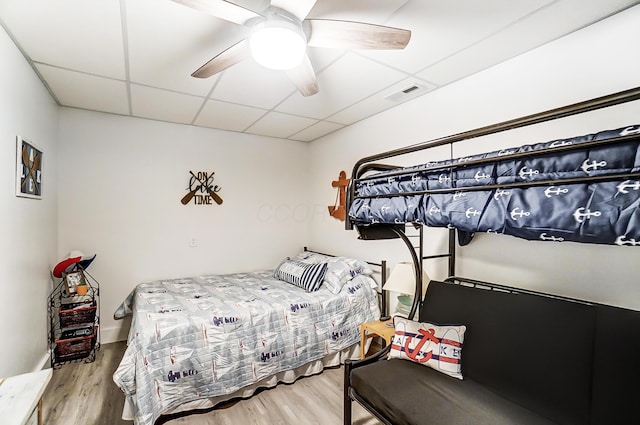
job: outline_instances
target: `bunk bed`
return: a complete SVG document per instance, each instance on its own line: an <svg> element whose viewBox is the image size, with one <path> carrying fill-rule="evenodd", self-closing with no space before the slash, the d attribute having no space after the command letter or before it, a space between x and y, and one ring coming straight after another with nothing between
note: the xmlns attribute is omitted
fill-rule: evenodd
<svg viewBox="0 0 640 425"><path fill-rule="evenodd" d="M160 417L169 418L196 410L209 409L227 400L251 396L258 388L275 386L279 382L292 382L298 377L319 373L325 367L338 365L348 358L359 357L359 324L378 319L380 315L375 281L372 276L380 267L381 279L385 279L386 262L369 263L353 258L335 257L306 250L296 256L285 258L275 270L163 280L138 284L113 315L117 319L132 315L132 321L125 353L113 376L114 381L122 390L126 398L123 419L134 420L135 425L153 425Z"/></svg>
<svg viewBox="0 0 640 425"><path fill-rule="evenodd" d="M640 245L640 124L636 123L591 133L458 158L451 158L405 167L378 162L394 157L476 139L480 137L633 101L640 100L640 87L613 94L363 158L354 165L347 195L346 230L356 229L362 240L402 239L410 251L416 276L414 300L408 318L420 311L420 318L460 324L474 301L458 299L444 307L448 314L432 318L435 301L429 303L431 285L423 301L421 288L423 259L447 257L449 261L447 281L469 286L493 293L516 293L515 288L456 276L456 246L470 244L478 232L502 234L547 243L580 243L614 245L618 250ZM425 407L423 380L393 382L399 375L386 366L392 362L380 362L390 353L387 349L369 359L345 362L344 423L351 424L351 401L356 400L384 423L406 423L397 419L407 410L418 411L418 423L439 423L450 420L448 415L431 418L419 408ZM448 229L448 253L423 257L422 236L418 253L405 232L408 225L421 229L425 226ZM626 418L638 391L629 391L629 381L617 386L626 394L613 391L626 405L617 412L597 411L593 423L607 423L607 414ZM431 383L438 398L451 399L460 404L458 393L433 383L432 378ZM636 326L639 312L608 306L599 306L623 316ZM454 419L450 423L485 423L463 415ZM381 398L363 397L362 389L370 385ZM478 333L495 327L493 322L483 330L479 323L467 322ZM410 402L404 400L394 405L400 392L413 394ZM601 328L599 332L620 337L619 330ZM602 393L585 394L586 401L602 399ZM536 294L556 300L561 298L550 294ZM636 355L640 347L633 342L632 352ZM422 374L422 365L409 374ZM593 373L601 377L595 367L584 374ZM510 322L509 318L502 318L504 327ZM478 316L487 316L481 307ZM473 383L456 385L469 388ZM452 305L460 309L454 315ZM554 420L546 423L569 423ZM394 390L396 385L407 391ZM607 315L599 313L599 320ZM501 373L500 365L494 372Z"/></svg>

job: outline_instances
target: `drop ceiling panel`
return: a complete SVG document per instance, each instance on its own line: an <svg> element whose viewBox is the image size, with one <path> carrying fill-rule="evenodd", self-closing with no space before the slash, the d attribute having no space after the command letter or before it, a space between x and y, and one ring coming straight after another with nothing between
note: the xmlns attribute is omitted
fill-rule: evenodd
<svg viewBox="0 0 640 425"><path fill-rule="evenodd" d="M191 74L210 59L244 37L247 29L243 26L227 22L171 1L145 0L128 1L126 5L130 75L131 81L166 89L202 96L207 96L218 77L214 76L207 79L193 78ZM149 10L153 10L153 19L149 19Z"/></svg>
<svg viewBox="0 0 640 425"><path fill-rule="evenodd" d="M99 0L66 0L62 1L34 0L4 1L0 2L0 17L31 60L96 75L120 79L125 79L124 52L119 2Z"/></svg>
<svg viewBox="0 0 640 425"><path fill-rule="evenodd" d="M43 64L36 64L37 71L47 82L50 89L61 105L66 106L118 114L129 114L127 91L125 82L62 69Z"/></svg>
<svg viewBox="0 0 640 425"><path fill-rule="evenodd" d="M270 112L246 130L249 133L282 138L286 138L316 123L318 121L307 118L276 112Z"/></svg>
<svg viewBox="0 0 640 425"><path fill-rule="evenodd" d="M464 77L475 73L522 53L523 49L527 51L538 47L567 33L581 28L584 22L594 20L603 13L602 4L594 1L586 2L582 0L573 0L569 1L556 2L529 15L526 20L519 20L506 28L451 56L445 61L439 62L415 75L439 85L446 85ZM625 6L630 0L617 0L621 7ZM562 21L553 18L558 16L564 16ZM544 32L538 29L544 27ZM583 7L590 3L590 7Z"/></svg>
<svg viewBox="0 0 640 425"><path fill-rule="evenodd" d="M320 121L315 124L297 133L290 137L291 139L301 141L308 142L324 136L339 129L345 127L341 124L325 121Z"/></svg>
<svg viewBox="0 0 640 425"><path fill-rule="evenodd" d="M347 53L317 76L320 89L319 93L309 98L305 98L298 93L294 94L277 107L277 111L290 113L315 118L322 119L350 106L367 97L405 78L406 74L353 53Z"/></svg>
<svg viewBox="0 0 640 425"><path fill-rule="evenodd" d="M217 101L209 99L206 103L203 109L200 113L194 124L202 126L241 132L267 113L268 111L241 105Z"/></svg>
<svg viewBox="0 0 640 425"><path fill-rule="evenodd" d="M319 0L309 14L309 18L322 19L334 19L341 20L362 21L377 24L383 24L401 7L408 2L405 0Z"/></svg>
<svg viewBox="0 0 640 425"><path fill-rule="evenodd" d="M506 2L502 0L450 0L446 1L436 0L409 1L401 10L402 13L397 14L385 24L396 27L412 29L412 37L407 47L401 51L362 51L362 54L410 73L414 73L426 67L445 59L485 38L536 10L552 2L552 0L523 0Z"/></svg>
<svg viewBox="0 0 640 425"><path fill-rule="evenodd" d="M412 78L408 78L398 83L355 104L329 117L328 120L346 125L349 125L368 117L388 109L415 97L408 95L404 96L405 99L397 102L384 98L416 85L422 86L426 89L419 93L425 94L437 87L427 82Z"/></svg>
<svg viewBox="0 0 640 425"><path fill-rule="evenodd" d="M131 84L130 88L131 94L132 113L135 116L171 122L190 124L203 104L204 100L203 98L193 96L159 89L135 84Z"/></svg>
<svg viewBox="0 0 640 425"><path fill-rule="evenodd" d="M215 56L246 36L251 29L190 8L171 0L0 0L0 22L61 105L175 122L302 140L310 140L373 115L390 107L383 98L410 80L434 83L434 89L526 52L533 48L637 4L637 0L318 0L309 14L309 18L350 20L410 29L413 37L405 50L385 51L309 48L308 53L318 79L320 91L315 96L302 97L288 80L285 73L266 70L249 59L207 79L194 79L191 73ZM248 9L263 12L270 0L229 0ZM633 22L626 14L625 23Z"/></svg>
<svg viewBox="0 0 640 425"><path fill-rule="evenodd" d="M219 100L261 108L271 109L297 90L288 79L285 72L267 69L257 64L254 59L250 58L225 70L210 97Z"/></svg>

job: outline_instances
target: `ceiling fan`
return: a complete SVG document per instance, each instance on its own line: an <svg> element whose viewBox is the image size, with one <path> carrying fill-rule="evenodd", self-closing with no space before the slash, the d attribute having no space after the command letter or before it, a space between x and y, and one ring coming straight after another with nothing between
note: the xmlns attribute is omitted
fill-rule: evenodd
<svg viewBox="0 0 640 425"><path fill-rule="evenodd" d="M261 10L255 11L225 0L172 0L178 3L228 21L249 27L250 31L249 36L220 53L191 74L194 78L206 78L218 73L247 58L252 57L260 64L268 68L285 70L289 78L303 96L310 96L317 93L319 89L315 73L306 51L306 46L336 48L371 49L403 49L409 42L412 31L367 23L336 20L306 19L317 0L273 0Z"/></svg>

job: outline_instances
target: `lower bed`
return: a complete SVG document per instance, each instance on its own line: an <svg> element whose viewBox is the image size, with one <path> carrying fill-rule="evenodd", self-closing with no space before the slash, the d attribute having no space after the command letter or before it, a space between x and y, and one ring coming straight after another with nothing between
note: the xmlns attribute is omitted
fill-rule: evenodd
<svg viewBox="0 0 640 425"><path fill-rule="evenodd" d="M257 272L158 281L138 285L116 312L116 317L133 316L127 347L123 359L112 377L126 396L124 419L133 419L136 424L153 424L161 415L189 409L208 408L231 398L250 396L258 387L273 386L279 381L291 382L298 377L320 372L323 367L337 365L347 357L358 357L359 324L379 318L375 281L369 275L359 274L345 282L343 287L330 289L323 285L316 291L310 292L273 277L273 271Z"/></svg>

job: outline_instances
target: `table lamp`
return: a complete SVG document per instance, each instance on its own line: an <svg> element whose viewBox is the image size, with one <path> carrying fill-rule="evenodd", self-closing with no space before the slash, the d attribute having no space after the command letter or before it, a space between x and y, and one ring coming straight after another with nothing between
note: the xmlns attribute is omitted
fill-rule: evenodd
<svg viewBox="0 0 640 425"><path fill-rule="evenodd" d="M408 317L412 305L416 286L416 272L415 274L413 263L409 262L399 262L394 268L391 274L384 284L383 290L397 292L401 295L397 296L398 302L398 306L395 311ZM420 281L422 298L424 297L430 279L426 272L423 270L421 283Z"/></svg>

